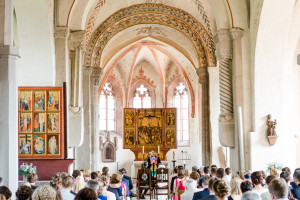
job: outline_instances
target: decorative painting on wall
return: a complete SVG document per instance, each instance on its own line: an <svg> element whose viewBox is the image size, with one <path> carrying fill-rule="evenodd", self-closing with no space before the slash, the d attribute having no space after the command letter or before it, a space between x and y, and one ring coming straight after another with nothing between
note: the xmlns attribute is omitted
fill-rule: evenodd
<svg viewBox="0 0 300 200"><path fill-rule="evenodd" d="M129 108L125 108L124 111L124 149L129 149L135 153L137 160L143 160L143 150L144 152L144 161L148 153L152 150L157 151L160 146L160 158L164 160L167 152L171 149L177 149L176 120L176 108L135 109Z"/></svg>
<svg viewBox="0 0 300 200"><path fill-rule="evenodd" d="M63 87L19 87L19 103L18 107L19 113L19 128L18 126L19 134L18 140L19 152L19 158L26 159L62 159L64 156L63 145L64 147L63 114Z"/></svg>

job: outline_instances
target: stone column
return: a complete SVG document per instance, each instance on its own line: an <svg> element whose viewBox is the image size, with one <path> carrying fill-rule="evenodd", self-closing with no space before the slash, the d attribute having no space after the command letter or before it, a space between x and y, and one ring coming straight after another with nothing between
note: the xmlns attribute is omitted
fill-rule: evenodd
<svg viewBox="0 0 300 200"><path fill-rule="evenodd" d="M0 117L0 150L1 154L0 159L0 175L4 180L4 185L8 186L14 194L18 187L18 127L18 114L17 110L18 106L18 95L16 79L16 74L17 60L19 57L19 48L14 46L13 45L13 10L14 0L0 0L0 108L1 112Z"/></svg>
<svg viewBox="0 0 300 200"><path fill-rule="evenodd" d="M220 94L220 106L219 127L219 132L220 142L223 146L228 147L235 147L235 133L233 105L232 81L232 45L231 38L229 30L219 30L217 34L214 36L214 40L217 45L217 58L219 62L219 72Z"/></svg>
<svg viewBox="0 0 300 200"><path fill-rule="evenodd" d="M243 74L242 50L242 44L241 39L243 36L243 30L239 28L233 28L230 30L231 40L232 38L233 54L232 66L233 72L233 97L234 113L237 113L237 107L240 106L242 107L243 123L244 125L245 119L245 113L244 96L245 98L244 92L246 88L245 89L244 82L244 78L245 74ZM235 150L233 158L241 154L244 154L245 159L243 160L247 160L247 158L245 152L241 152L242 147L241 149L239 142L238 130L236 126L234 131L238 134L235 135L235 141L237 145L238 143L239 144ZM239 159L238 166L239 170L245 170L240 168L245 165L245 163L242 164L240 160ZM235 115L234 119L237 123L237 115ZM242 128L244 129L243 133L246 134L245 129L245 127ZM246 139L245 142L244 146L247 145L246 141L248 140ZM247 138L244 134L243 138ZM242 148L245 149L247 148Z"/></svg>
<svg viewBox="0 0 300 200"><path fill-rule="evenodd" d="M67 82L67 75L66 77L67 72L68 60L68 55L67 40L69 33L69 28L67 27L56 27L55 30L54 34L55 40L55 67L56 65L55 72L55 86L62 86L63 84L63 82Z"/></svg>
<svg viewBox="0 0 300 200"><path fill-rule="evenodd" d="M99 144L99 130L98 109L99 111L98 104L99 101L98 96L98 92L100 84L100 81L102 73L102 69L99 67L90 67L90 117L91 137L91 162L92 164L91 169L92 171L99 170L100 157Z"/></svg>
<svg viewBox="0 0 300 200"><path fill-rule="evenodd" d="M202 165L211 165L212 157L211 144L212 142L211 137L210 116L209 95L209 75L207 69L207 68L202 67L204 68L199 68L197 69L197 73L199 78L199 82L201 85L201 96L202 120L202 156L203 154L202 161Z"/></svg>
<svg viewBox="0 0 300 200"><path fill-rule="evenodd" d="M68 141L69 147L76 147L81 146L83 142L84 128L84 119L83 112L84 114L83 101L83 96L82 94L83 90L82 86L83 82L83 56L84 52L83 51L84 47L85 31L76 31L70 33L68 40L68 47L70 51L70 57L71 63L70 63L68 76L69 76L68 86L70 97L68 103L68 121L69 139Z"/></svg>

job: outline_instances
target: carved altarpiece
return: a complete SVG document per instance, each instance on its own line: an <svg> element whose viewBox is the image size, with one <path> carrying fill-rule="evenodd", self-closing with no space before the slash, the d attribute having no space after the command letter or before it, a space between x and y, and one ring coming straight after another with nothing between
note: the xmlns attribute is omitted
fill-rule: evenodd
<svg viewBox="0 0 300 200"><path fill-rule="evenodd" d="M166 153L171 149L177 148L176 123L176 108L169 108L141 109L137 109L125 108L124 111L124 149L129 149L134 152L137 160L142 160L142 152L143 146L145 151L144 155L144 159L147 159L148 153L153 150L157 152L158 150L158 145L160 148L160 156L161 160L166 160Z"/></svg>

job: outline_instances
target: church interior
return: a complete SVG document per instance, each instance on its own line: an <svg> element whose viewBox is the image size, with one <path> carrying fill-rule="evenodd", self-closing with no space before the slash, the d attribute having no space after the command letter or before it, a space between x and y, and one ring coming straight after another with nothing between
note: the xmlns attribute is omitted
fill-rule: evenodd
<svg viewBox="0 0 300 200"><path fill-rule="evenodd" d="M19 166L26 163L35 165L40 182L49 181L57 172L66 172L70 174L75 170L101 171L105 166L113 173L125 168L129 177L137 178L137 171L153 150L170 172L174 166L182 165L190 171L194 165L198 167L215 165L223 168L230 167L234 172L266 170L273 162L293 170L300 166L300 1L296 0L91 0L0 0L0 176L13 193L18 189L18 184L22 179Z"/></svg>

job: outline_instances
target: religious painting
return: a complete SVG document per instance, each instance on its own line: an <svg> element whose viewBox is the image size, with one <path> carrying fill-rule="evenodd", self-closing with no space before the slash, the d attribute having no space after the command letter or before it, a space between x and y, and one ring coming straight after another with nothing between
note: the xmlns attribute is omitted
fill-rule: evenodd
<svg viewBox="0 0 300 200"><path fill-rule="evenodd" d="M163 128L163 109L139 109L137 115L138 121L137 126L138 144L141 148L141 146L151 147L155 147L162 144Z"/></svg>
<svg viewBox="0 0 300 200"><path fill-rule="evenodd" d="M165 147L168 148L177 148L177 144L176 127L176 108L166 108L165 111Z"/></svg>
<svg viewBox="0 0 300 200"><path fill-rule="evenodd" d="M33 132L38 133L45 133L46 129L46 113L34 113L33 118L34 122L33 123Z"/></svg>
<svg viewBox="0 0 300 200"><path fill-rule="evenodd" d="M124 109L124 126L127 127L135 127L136 123L135 125L136 112L135 109Z"/></svg>
<svg viewBox="0 0 300 200"><path fill-rule="evenodd" d="M19 158L26 159L64 159L64 129L63 122L65 117L63 113L65 104L63 100L63 87L18 87L19 93L18 116L19 120L18 129L18 144Z"/></svg>
<svg viewBox="0 0 300 200"><path fill-rule="evenodd" d="M31 155L32 151L31 149L32 145L32 139L30 134L20 134L19 137L19 154L30 155Z"/></svg>
<svg viewBox="0 0 300 200"><path fill-rule="evenodd" d="M58 91L52 90L54 91L48 91L47 94L47 110L50 111L59 111L59 109L60 103L59 105L60 100L59 100L60 98L59 91Z"/></svg>
<svg viewBox="0 0 300 200"><path fill-rule="evenodd" d="M60 122L59 117L59 113L48 113L47 116L47 132L50 133L58 133L59 131L59 129L60 125L59 127Z"/></svg>
<svg viewBox="0 0 300 200"><path fill-rule="evenodd" d="M20 91L19 94L19 110L22 111L31 111L32 109L32 91L28 91L24 90L26 91Z"/></svg>
<svg viewBox="0 0 300 200"><path fill-rule="evenodd" d="M43 134L36 134L34 135L33 136L33 153L36 154L45 154L45 150L46 144L45 135Z"/></svg>
<svg viewBox="0 0 300 200"><path fill-rule="evenodd" d="M19 132L24 133L31 133L32 131L32 114L30 113L19 113Z"/></svg>
<svg viewBox="0 0 300 200"><path fill-rule="evenodd" d="M47 154L51 154L56 155L54 154L59 154L59 135L47 135Z"/></svg>
<svg viewBox="0 0 300 200"><path fill-rule="evenodd" d="M33 92L34 104L34 110L37 111L45 111L45 91L35 91Z"/></svg>
<svg viewBox="0 0 300 200"><path fill-rule="evenodd" d="M134 148L135 146L135 129L126 129L124 133L124 138L125 142L124 145L125 147L123 148Z"/></svg>

